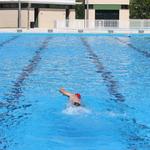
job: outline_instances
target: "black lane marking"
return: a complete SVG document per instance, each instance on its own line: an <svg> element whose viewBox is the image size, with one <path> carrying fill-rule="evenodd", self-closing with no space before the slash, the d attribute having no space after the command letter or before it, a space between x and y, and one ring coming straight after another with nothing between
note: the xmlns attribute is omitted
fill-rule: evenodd
<svg viewBox="0 0 150 150"><path fill-rule="evenodd" d="M146 134L150 134L149 133L150 129L148 126L141 124L137 123L136 119L134 118L130 118L132 119L122 119L122 121L125 121L125 124L127 128L121 128L121 130L126 130L124 131L123 132L123 136L125 136L126 137L127 135L127 139L126 139L128 142L128 149L136 149L138 150L139 147L150 147L150 138L146 135ZM144 133L146 132L147 133L145 134L142 134Z"/></svg>
<svg viewBox="0 0 150 150"><path fill-rule="evenodd" d="M18 101L21 96L23 96L23 92L24 82L36 68L41 59L41 52L48 47L49 39L52 37L48 37L36 51L35 54L31 60L29 60L29 65L25 66L22 71L20 75L19 75L17 79L12 86L12 88L10 92L4 98L4 100L7 102L3 104L1 103L2 108L3 107L5 107L7 108L7 112L3 113L4 114L0 113L0 121L2 125L2 122L4 126L9 128L10 127L16 125L14 124L19 124L23 119L28 118L29 113L22 112L18 114L11 113L17 109L23 109L23 110L27 108L33 106L30 104L24 104L20 106L17 106ZM5 149L8 145L6 141L8 140L6 138L5 142L3 137L0 137L0 142L1 146L3 143L3 147L1 148Z"/></svg>
<svg viewBox="0 0 150 150"><path fill-rule="evenodd" d="M7 137L2 137L4 138L0 138L0 150L7 150L10 144L10 140L9 143L6 138Z"/></svg>
<svg viewBox="0 0 150 150"><path fill-rule="evenodd" d="M13 41L20 37L20 35L16 35L18 36L13 36L13 37L1 43L0 42L0 47L1 49L4 45L8 44Z"/></svg>
<svg viewBox="0 0 150 150"><path fill-rule="evenodd" d="M131 133L128 133L128 128L124 130L126 131L122 132L125 133L127 132L127 139L126 139L129 143L128 148L131 149L137 150L139 146L143 145L150 146L150 139L145 136L141 135L140 134L140 129L143 130L150 130L150 128L147 126L142 124L138 124L134 118L130 118L132 119L121 119L121 121L123 121L127 127L130 127L134 129L129 132ZM91 48L91 47L86 41L83 37L82 40L83 41L85 46L86 46L90 56L89 58L94 62L97 67L98 73L101 73L102 76L109 90L109 91L113 88L117 87L117 85L113 86L115 85L109 86L112 84L116 84L117 82L113 80L113 77L111 72L108 73L108 75L107 75L107 71L106 69L100 60L100 58L95 54ZM126 106L124 105L125 106L120 105L122 106L118 105L122 108L120 109L124 109L122 107ZM115 88L112 93L116 90ZM106 76L105 78L105 74L106 72ZM125 100L124 96L123 99L124 100Z"/></svg>
<svg viewBox="0 0 150 150"><path fill-rule="evenodd" d="M149 130L149 127L146 126L141 124L138 124L135 119L130 118L132 119L124 119L124 118L120 120L123 121L127 128L122 128L126 130L122 132L125 133L126 133L127 136L126 141L128 141L128 149L133 149L134 147L134 150L138 150L137 148L142 145L150 146L150 140L144 136L140 134L140 129L143 130ZM90 58L95 64L97 68L99 74L100 72L110 92L110 90L112 90L111 94L113 94L113 92L118 93L117 89L116 91L117 84L116 84L117 82L113 80L113 77L111 72L107 73L107 71L106 69L100 60L100 58L95 54L91 48L91 47L88 43L83 37L82 40L84 44L87 48L88 52L90 56ZM131 127L131 129L130 133L128 133L128 127ZM124 109L121 107L125 107L122 105L118 105L122 108L120 109ZM123 96L123 100L125 100L124 98ZM111 89L114 88L114 90ZM125 136L124 133L123 136ZM116 85L113 85L114 84Z"/></svg>
<svg viewBox="0 0 150 150"><path fill-rule="evenodd" d="M125 97L118 91L118 88L117 81L114 80L113 78L114 78L111 72L109 71L107 71L107 70L101 61L101 58L96 55L93 51L91 47L85 39L86 38L81 38L81 40L86 48L89 54L89 58L92 60L95 65L97 69L97 73L100 73L108 89L108 91L110 94L111 95L115 97L117 101L123 102L125 101Z"/></svg>
<svg viewBox="0 0 150 150"><path fill-rule="evenodd" d="M6 96L2 99L4 100L3 106L1 102L1 106L7 108L7 112L0 116L0 120L4 122L6 125L5 121L9 120L16 121L16 116L15 116L10 112L12 112L17 109L22 108L20 109L24 109L28 107L30 107L33 105L27 104L28 105L17 106L18 101L21 96L23 96L23 92L24 82L36 68L41 59L41 52L48 47L49 39L52 37L48 37L42 44L35 52L35 56L33 56L31 60L29 60L30 63L28 65L24 67L21 73L16 80L12 86L12 87L9 93L5 95Z"/></svg>
<svg viewBox="0 0 150 150"><path fill-rule="evenodd" d="M134 46L130 43L128 43L124 41L119 38L115 37L115 39L124 44L135 50L143 55L148 58L150 58L150 53L146 51L140 49Z"/></svg>
<svg viewBox="0 0 150 150"><path fill-rule="evenodd" d="M12 102L10 101L14 100L12 101L17 100L23 95L22 89L24 85L24 82L36 68L41 59L41 52L45 49L47 48L49 41L49 39L52 37L48 37L42 44L38 49L38 50L35 51L35 56L33 56L31 60L28 61L30 62L27 66L26 65L23 69L21 73L17 79L14 83L12 87L12 89L10 93L5 99L8 101L6 102Z"/></svg>
<svg viewBox="0 0 150 150"><path fill-rule="evenodd" d="M137 123L136 119L134 118L130 118L132 119L121 119L121 121L125 122L125 124L128 128L128 126L132 128L133 128L131 132L129 134L127 133L129 142L131 142L129 146L130 148L132 147L133 149L133 144L135 147L135 148L139 146L141 144L147 144L145 145L150 146L150 139L142 135L141 137L140 135L140 131L143 130L150 130L150 128L148 126L141 124ZM82 38L83 41L87 48L90 55L90 57L97 66L98 70L102 70L97 72L100 72L98 73L104 74L104 75L102 75L105 82L110 82L110 79L115 82L111 82L110 84L115 84L113 83L117 84L116 83L113 79L113 77L110 72L110 76L107 78L105 78L105 73L106 72L107 72L104 66L98 57L92 50L90 46L85 40L85 39ZM117 86L115 85L116 86L107 87L111 89L112 88ZM120 109L123 109L125 105L123 106L118 105L122 108ZM107 83L106 84L107 86L111 86ZM128 130L125 130L125 132L128 132ZM138 146L136 145L134 145L134 144L138 144ZM136 132L133 131L137 130L136 131Z"/></svg>

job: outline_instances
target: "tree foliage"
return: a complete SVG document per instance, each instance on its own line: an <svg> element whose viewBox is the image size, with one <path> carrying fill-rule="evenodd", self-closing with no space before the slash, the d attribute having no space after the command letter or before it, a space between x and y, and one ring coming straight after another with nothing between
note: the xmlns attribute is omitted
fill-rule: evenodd
<svg viewBox="0 0 150 150"><path fill-rule="evenodd" d="M130 0L130 18L133 19L150 19L150 0Z"/></svg>
<svg viewBox="0 0 150 150"><path fill-rule="evenodd" d="M84 7L85 9L84 4L80 4L75 6L76 12L76 19L84 19L85 16L85 12Z"/></svg>

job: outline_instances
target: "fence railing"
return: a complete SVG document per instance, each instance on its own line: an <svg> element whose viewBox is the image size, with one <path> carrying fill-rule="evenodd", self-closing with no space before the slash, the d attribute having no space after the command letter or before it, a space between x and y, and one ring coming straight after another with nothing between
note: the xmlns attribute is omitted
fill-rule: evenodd
<svg viewBox="0 0 150 150"><path fill-rule="evenodd" d="M146 19L148 20L129 20L130 24L130 26L128 27L133 28L137 28L146 29L150 29L150 19Z"/></svg>
<svg viewBox="0 0 150 150"><path fill-rule="evenodd" d="M141 29L150 29L150 19L146 20L135 20L132 19L124 21L120 20L59 20L55 21L55 28L60 29L68 29L66 28L71 29L109 29L107 28L112 29L135 29L133 28L138 29L136 28Z"/></svg>

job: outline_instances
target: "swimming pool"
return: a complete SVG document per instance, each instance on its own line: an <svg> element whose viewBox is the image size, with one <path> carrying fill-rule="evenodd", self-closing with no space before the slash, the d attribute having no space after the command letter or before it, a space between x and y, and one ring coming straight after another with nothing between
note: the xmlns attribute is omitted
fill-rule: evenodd
<svg viewBox="0 0 150 150"><path fill-rule="evenodd" d="M146 36L133 35L129 36L112 35L108 36L104 35L80 35L30 34L0 34L0 113L0 150L92 150L150 150L150 144L150 91L150 35ZM79 108L69 107L67 98L62 96L58 91L60 87L65 87L68 91L81 93L84 107Z"/></svg>

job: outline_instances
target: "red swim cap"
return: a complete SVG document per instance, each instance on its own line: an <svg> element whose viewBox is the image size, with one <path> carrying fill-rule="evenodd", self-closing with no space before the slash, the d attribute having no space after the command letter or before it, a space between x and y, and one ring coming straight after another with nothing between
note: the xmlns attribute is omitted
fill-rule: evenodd
<svg viewBox="0 0 150 150"><path fill-rule="evenodd" d="M81 99L81 95L78 93L74 94L80 99Z"/></svg>

